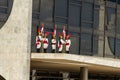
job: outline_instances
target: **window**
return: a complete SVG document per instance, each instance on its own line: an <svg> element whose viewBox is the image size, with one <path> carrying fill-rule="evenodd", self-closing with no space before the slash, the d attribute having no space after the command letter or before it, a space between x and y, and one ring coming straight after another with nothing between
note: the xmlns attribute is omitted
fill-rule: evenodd
<svg viewBox="0 0 120 80"><path fill-rule="evenodd" d="M67 22L67 0L55 0L55 22L64 23L66 24Z"/></svg>
<svg viewBox="0 0 120 80"><path fill-rule="evenodd" d="M58 16L66 17L67 15L67 0L55 0L55 15Z"/></svg>
<svg viewBox="0 0 120 80"><path fill-rule="evenodd" d="M4 6L5 7L6 6L7 8L8 4L8 0L0 0L0 6Z"/></svg>
<svg viewBox="0 0 120 80"><path fill-rule="evenodd" d="M107 18L108 18L107 24L109 25L107 26L107 34L108 34L108 39L109 39L109 46L110 46L110 48L113 54L115 54L115 46L117 46L115 45L116 41L114 37L116 36L114 34L115 33L115 28L117 27L115 26L115 16L116 16L116 13L115 12L116 12L116 9L115 8L111 8L109 7L107 8L107 15L108 15ZM108 52L106 51L106 54L108 54ZM112 54L106 55L108 56ZM111 33L113 36L111 36ZM114 37L113 36L114 36Z"/></svg>
<svg viewBox="0 0 120 80"><path fill-rule="evenodd" d="M40 6L41 0L33 0L33 13L36 12L40 12Z"/></svg>
<svg viewBox="0 0 120 80"><path fill-rule="evenodd" d="M46 21L52 22L53 12L53 0L41 0L41 13L40 11L41 16L40 14L41 21L45 22Z"/></svg>
<svg viewBox="0 0 120 80"><path fill-rule="evenodd" d="M98 35L93 35L93 46L92 51L93 49L93 55L96 55L98 52Z"/></svg>
<svg viewBox="0 0 120 80"><path fill-rule="evenodd" d="M81 19L80 14L81 14L80 11L80 4L70 4L69 9L69 25L72 26L76 27L80 27L80 17Z"/></svg>
<svg viewBox="0 0 120 80"><path fill-rule="evenodd" d="M70 49L70 53L75 54L80 54L80 44L79 46L80 42L80 38L78 34L74 33L71 34L75 36L72 36L71 39L71 44L72 42Z"/></svg>
<svg viewBox="0 0 120 80"><path fill-rule="evenodd" d="M2 27L7 20L10 14L12 6L13 0L0 0L0 29Z"/></svg>
<svg viewBox="0 0 120 80"><path fill-rule="evenodd" d="M117 39L116 42L116 49L115 52L116 50L115 55L116 57L120 57L120 39Z"/></svg>
<svg viewBox="0 0 120 80"><path fill-rule="evenodd" d="M91 37L93 37L89 34L84 34L86 33L82 34L81 35L81 54L87 55L91 55L91 48L92 46L91 41Z"/></svg>
<svg viewBox="0 0 120 80"><path fill-rule="evenodd" d="M92 15L93 11L93 4L88 2L83 2L82 5L82 20L85 21L92 21L93 20L92 17L93 13Z"/></svg>
<svg viewBox="0 0 120 80"><path fill-rule="evenodd" d="M97 29L98 31L99 21L99 10L100 6L99 5L95 5L94 14L94 29Z"/></svg>
<svg viewBox="0 0 120 80"><path fill-rule="evenodd" d="M81 21L81 1L77 0L69 0L69 10L68 23L69 23L68 26L69 24L68 30L71 34L72 33L73 36L71 38L72 44L71 49L71 53L76 54L80 54L80 28L81 24L80 26L81 22L80 19Z"/></svg>
<svg viewBox="0 0 120 80"><path fill-rule="evenodd" d="M117 8L117 27L116 25L117 29L116 32L118 33L116 34L120 34L120 4Z"/></svg>
<svg viewBox="0 0 120 80"><path fill-rule="evenodd" d="M120 57L120 7L118 5L117 10L117 22L116 31L117 35L116 44L116 56L119 57ZM120 1L120 0L117 0L119 1Z"/></svg>

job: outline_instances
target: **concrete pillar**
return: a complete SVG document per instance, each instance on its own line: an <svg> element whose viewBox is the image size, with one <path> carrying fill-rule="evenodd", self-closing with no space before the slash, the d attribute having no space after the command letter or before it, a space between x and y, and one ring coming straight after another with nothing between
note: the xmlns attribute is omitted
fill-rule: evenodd
<svg viewBox="0 0 120 80"><path fill-rule="evenodd" d="M0 75L1 75L7 80L30 80L30 65L31 43L31 32L32 10L32 0L13 0L13 5L11 13L7 21L4 25L0 30Z"/></svg>
<svg viewBox="0 0 120 80"><path fill-rule="evenodd" d="M84 67L81 67L80 70L80 80L88 80L88 68Z"/></svg>
<svg viewBox="0 0 120 80"><path fill-rule="evenodd" d="M35 73L36 75L36 70L32 70L32 80L36 80Z"/></svg>
<svg viewBox="0 0 120 80"><path fill-rule="evenodd" d="M104 24L105 10L105 4L103 0L100 1L100 5L99 18L99 28L100 34L103 34L99 36L98 47L98 56L103 56L103 52L104 40Z"/></svg>
<svg viewBox="0 0 120 80"><path fill-rule="evenodd" d="M103 51L105 47L105 53L106 55L113 56L111 49L110 49L110 45L109 46L108 37L107 36L105 36L105 45L104 45L104 27L105 27L105 25L108 25L106 24L107 22L104 21L108 18L105 16L105 1L103 0L100 1L100 11L99 11L99 30L101 33L100 34L103 34L99 36L99 41L98 41L98 56L103 56L103 53L104 51ZM104 47L104 46L106 46ZM105 18L106 17L106 18Z"/></svg>
<svg viewBox="0 0 120 80"><path fill-rule="evenodd" d="M63 76L63 80L69 80L69 73L67 72L62 72Z"/></svg>

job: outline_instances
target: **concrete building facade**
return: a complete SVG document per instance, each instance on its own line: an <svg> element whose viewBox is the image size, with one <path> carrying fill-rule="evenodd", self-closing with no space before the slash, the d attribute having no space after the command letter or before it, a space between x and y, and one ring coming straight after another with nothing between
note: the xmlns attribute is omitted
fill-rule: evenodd
<svg viewBox="0 0 120 80"><path fill-rule="evenodd" d="M119 26L120 16L120 0L0 0L0 75L0 79L11 80L120 80L120 63L119 59L120 55L119 51L120 45L120 30ZM54 25L57 25L57 32L62 32L63 26L66 26L67 33L72 35L71 39L72 43L71 49L69 54L63 53L51 53L51 46L48 47L47 53L36 53L35 38L37 34L37 26L41 27L43 21L45 25L45 32L52 32ZM51 36L49 36L49 41L51 40Z"/></svg>

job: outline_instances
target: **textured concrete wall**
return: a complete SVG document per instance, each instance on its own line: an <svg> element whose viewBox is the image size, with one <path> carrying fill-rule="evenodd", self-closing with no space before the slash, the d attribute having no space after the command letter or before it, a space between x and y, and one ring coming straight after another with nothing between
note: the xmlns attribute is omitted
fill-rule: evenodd
<svg viewBox="0 0 120 80"><path fill-rule="evenodd" d="M11 14L8 20L5 24L0 30L0 74L7 80L29 80L29 76L30 60L30 47L31 31L31 23L32 7L32 0L14 0L13 4L13 8L12 9Z"/></svg>
<svg viewBox="0 0 120 80"><path fill-rule="evenodd" d="M101 0L100 5L99 18L99 29L100 31L104 32L104 18L105 14L104 16L105 10L105 6L104 1ZM104 40L104 36L99 36L98 47L98 54L99 56L103 56L103 52ZM103 34L104 34L105 33L103 33Z"/></svg>

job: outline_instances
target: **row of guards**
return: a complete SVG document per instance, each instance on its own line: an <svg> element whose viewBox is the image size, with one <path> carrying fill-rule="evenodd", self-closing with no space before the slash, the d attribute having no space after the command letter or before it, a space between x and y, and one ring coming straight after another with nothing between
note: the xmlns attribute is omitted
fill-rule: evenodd
<svg viewBox="0 0 120 80"><path fill-rule="evenodd" d="M57 35L56 30L56 26L55 24L54 29L52 33L48 32L44 32L44 23L42 23L41 26L42 26L40 30L39 26L37 29L36 44L36 49L37 53L40 53L40 48L42 53L47 53L48 46L51 46L52 47L52 51L50 52L54 53L58 52L56 50L58 47L58 51L59 53L66 52L64 53L69 53L71 45L71 39L70 41L71 34L66 35L66 31L65 27L63 27L63 31L61 34L59 31ZM49 42L48 37L51 33L52 34L51 45L49 45ZM56 36L58 35L59 36L59 40L57 42Z"/></svg>

